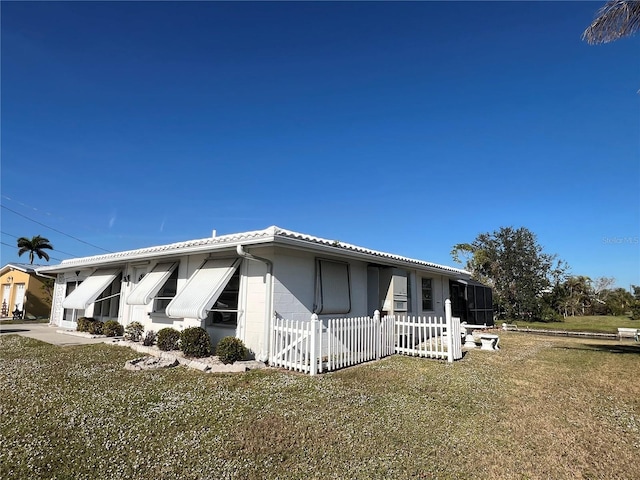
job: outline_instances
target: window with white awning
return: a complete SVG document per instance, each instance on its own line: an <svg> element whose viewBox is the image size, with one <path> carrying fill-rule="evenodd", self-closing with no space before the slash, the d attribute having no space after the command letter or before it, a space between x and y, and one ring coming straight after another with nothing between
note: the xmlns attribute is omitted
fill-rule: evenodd
<svg viewBox="0 0 640 480"><path fill-rule="evenodd" d="M176 261L169 263L159 263L148 273L143 277L127 298L126 303L129 305L146 305L150 303L153 298L157 295L176 268L178 264Z"/></svg>
<svg viewBox="0 0 640 480"><path fill-rule="evenodd" d="M98 298L111 284L121 272L121 269L104 269L102 270L97 270L74 289L63 301L62 306L66 309L84 310Z"/></svg>
<svg viewBox="0 0 640 480"><path fill-rule="evenodd" d="M228 259L211 259L204 262L195 272L184 287L176 295L166 308L166 316L173 318L196 318L203 320L207 318L208 312L216 302L231 279L241 262L241 258L230 258Z"/></svg>

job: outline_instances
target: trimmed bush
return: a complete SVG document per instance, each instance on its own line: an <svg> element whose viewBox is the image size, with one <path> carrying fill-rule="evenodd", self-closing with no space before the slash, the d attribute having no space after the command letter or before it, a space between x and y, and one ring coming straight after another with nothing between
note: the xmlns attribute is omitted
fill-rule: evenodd
<svg viewBox="0 0 640 480"><path fill-rule="evenodd" d="M103 334L109 337L122 336L124 333L124 327L118 322L114 320L109 320L104 323L103 328Z"/></svg>
<svg viewBox="0 0 640 480"><path fill-rule="evenodd" d="M100 335L104 334L103 333L103 322L100 321L96 319L90 318L92 319L87 319L88 323L86 331L91 334Z"/></svg>
<svg viewBox="0 0 640 480"><path fill-rule="evenodd" d="M200 327L191 327L184 330L180 334L180 348L186 356L197 357L197 358L209 356L211 355L211 344L210 337L206 330Z"/></svg>
<svg viewBox="0 0 640 480"><path fill-rule="evenodd" d="M217 345L216 350L216 354L223 363L228 364L242 360L247 356L247 350L243 343L238 337L229 336L221 339Z"/></svg>
<svg viewBox="0 0 640 480"><path fill-rule="evenodd" d="M155 331L151 330L152 331L148 331L144 337L143 341L143 345L146 346L152 346L156 343L157 335Z"/></svg>
<svg viewBox="0 0 640 480"><path fill-rule="evenodd" d="M79 332L88 332L89 327L89 323L95 321L93 318L81 317L76 320L77 325L77 329L75 329Z"/></svg>
<svg viewBox="0 0 640 480"><path fill-rule="evenodd" d="M165 351L177 350L178 348L180 337L180 332L170 327L166 327L159 330L157 334L157 345L160 350Z"/></svg>
<svg viewBox="0 0 640 480"><path fill-rule="evenodd" d="M142 339L142 335L144 331L143 325L139 322L132 322L125 327L125 331L124 335L125 339L134 342L138 342Z"/></svg>

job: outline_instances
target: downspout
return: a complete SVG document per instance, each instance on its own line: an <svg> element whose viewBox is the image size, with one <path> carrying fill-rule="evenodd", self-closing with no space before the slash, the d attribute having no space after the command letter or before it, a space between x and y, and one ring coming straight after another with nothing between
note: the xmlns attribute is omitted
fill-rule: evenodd
<svg viewBox="0 0 640 480"><path fill-rule="evenodd" d="M41 273L37 270L34 270L34 271L38 277L39 276L45 278L54 279L52 280L57 280L57 276L52 277L52 276L47 275L43 273Z"/></svg>
<svg viewBox="0 0 640 480"><path fill-rule="evenodd" d="M272 280L273 264L270 260L260 257L255 256L245 251L243 245L237 245L236 251L238 255L249 260L261 262L267 265L266 283L265 314L264 329L263 350L258 358L259 361L267 362L269 358L269 351L272 308L272 296L271 292L272 288Z"/></svg>

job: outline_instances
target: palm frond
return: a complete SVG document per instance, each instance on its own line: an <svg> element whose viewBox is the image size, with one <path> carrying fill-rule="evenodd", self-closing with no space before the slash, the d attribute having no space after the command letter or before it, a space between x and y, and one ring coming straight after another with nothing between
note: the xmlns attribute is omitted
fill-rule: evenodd
<svg viewBox="0 0 640 480"><path fill-rule="evenodd" d="M35 252L39 259L45 258L44 259L47 261L51 260L50 259L49 255L45 252L40 250L41 251L37 250Z"/></svg>
<svg viewBox="0 0 640 480"><path fill-rule="evenodd" d="M582 39L591 44L597 44L608 43L624 37L629 37L636 33L640 28L640 1L609 0L597 13L595 18L589 27L582 33Z"/></svg>

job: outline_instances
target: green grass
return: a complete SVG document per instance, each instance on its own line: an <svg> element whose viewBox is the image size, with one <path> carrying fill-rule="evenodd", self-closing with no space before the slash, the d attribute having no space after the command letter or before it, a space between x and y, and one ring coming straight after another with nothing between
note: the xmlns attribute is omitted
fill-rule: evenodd
<svg viewBox="0 0 640 480"><path fill-rule="evenodd" d="M122 369L125 361L139 356L130 349L100 344L78 347L57 347L15 335L0 335L0 477L4 479L47 478L100 479L286 479L535 478L635 478L640 445L640 382L631 380L638 371L640 348L638 343L559 338L501 332L501 352L472 351L453 364L424 359L398 356L315 377L270 369L230 375L205 374L180 367L161 371L133 372Z"/></svg>
<svg viewBox="0 0 640 480"><path fill-rule="evenodd" d="M527 327L536 329L575 331L605 333L617 333L617 327L640 328L640 320L632 320L627 316L576 316L574 317L567 317L561 322L533 322L513 321L519 328L523 328ZM496 325L500 326L502 322L498 321Z"/></svg>

